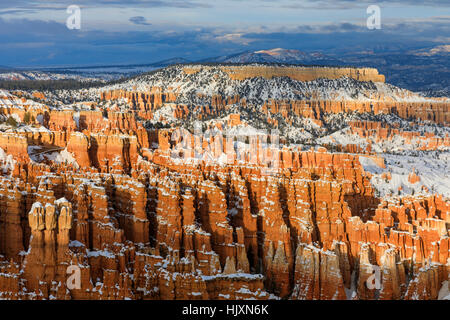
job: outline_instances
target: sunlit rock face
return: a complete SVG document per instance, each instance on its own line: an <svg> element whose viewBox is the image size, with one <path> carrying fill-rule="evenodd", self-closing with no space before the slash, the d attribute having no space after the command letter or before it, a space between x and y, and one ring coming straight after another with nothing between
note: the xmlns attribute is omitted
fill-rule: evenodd
<svg viewBox="0 0 450 320"><path fill-rule="evenodd" d="M184 66L171 67L116 84L94 89L39 92L0 92L0 299L390 299L435 299L447 297L449 279L450 171L449 102L447 98L424 98L416 94L384 83L384 77L374 69L264 66Z"/></svg>

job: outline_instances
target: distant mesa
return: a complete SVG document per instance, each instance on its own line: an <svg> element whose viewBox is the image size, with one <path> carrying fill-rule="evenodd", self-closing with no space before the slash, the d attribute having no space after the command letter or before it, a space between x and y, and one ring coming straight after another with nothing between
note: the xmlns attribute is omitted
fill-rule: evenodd
<svg viewBox="0 0 450 320"><path fill-rule="evenodd" d="M359 81L385 82L385 76L378 73L378 70L374 68L352 68L330 67L309 67L289 66L279 67L281 66L259 65L243 65L241 66L220 66L221 70L225 72L234 80L243 80L256 77L262 77L267 79L271 79L275 77L288 77L294 80L301 81L311 81L322 78L329 79L338 79L344 77L352 78ZM200 66L187 66L183 69L186 74L194 74L200 70Z"/></svg>

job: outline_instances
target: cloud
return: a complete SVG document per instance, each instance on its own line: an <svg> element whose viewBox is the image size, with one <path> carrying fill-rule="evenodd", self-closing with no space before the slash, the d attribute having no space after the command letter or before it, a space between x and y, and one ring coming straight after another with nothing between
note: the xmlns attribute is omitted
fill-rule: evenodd
<svg viewBox="0 0 450 320"><path fill-rule="evenodd" d="M2 44L7 42L8 38L19 39L29 39L35 40L44 37L52 37L57 38L61 36L67 37L70 33L65 24L53 21L49 21L25 19L8 19L8 20L0 18L0 34L2 37Z"/></svg>
<svg viewBox="0 0 450 320"><path fill-rule="evenodd" d="M343 22L345 23L335 24L331 24L320 26L315 27L316 32L339 32L360 31L364 31L364 27L360 25L352 24L353 23Z"/></svg>
<svg viewBox="0 0 450 320"><path fill-rule="evenodd" d="M39 11L32 9L2 9L4 10L0 10L0 15L11 15L27 13L35 13Z"/></svg>
<svg viewBox="0 0 450 320"><path fill-rule="evenodd" d="M269 0L222 0L218 1L204 0L98 0L49 0L45 1L27 0L16 0L14 1L0 1L0 15L28 14L53 10L63 10L74 3L84 9L97 8L114 9L112 8L127 9L169 8L190 9L202 9L215 8L216 12L225 9L224 13L230 5L238 5L243 11L247 10L251 13L255 9L267 8L267 7L276 9L277 11L294 9L305 10L344 10L364 8L371 4L375 4L385 7L392 7L407 6L411 7L450 8L450 1L446 0L340 0L279 0L275 1Z"/></svg>
<svg viewBox="0 0 450 320"><path fill-rule="evenodd" d="M99 8L106 7L129 8L131 7L142 8L170 7L175 8L206 8L211 7L210 1L200 0L131 0L127 1L123 0L76 0L76 5L86 8L91 8L95 7ZM15 0L14 2L6 1L0 1L0 9L23 10L54 10L67 8L70 5L74 5L74 0L61 0L48 2L31 0Z"/></svg>
<svg viewBox="0 0 450 320"><path fill-rule="evenodd" d="M273 3L273 7L278 7L290 9L337 9L339 10L361 8L373 4L385 6L411 6L434 7L450 7L450 2L447 0L376 0L378 1L370 0L282 0ZM268 5L269 1L265 0L257 0L261 3Z"/></svg>
<svg viewBox="0 0 450 320"><path fill-rule="evenodd" d="M225 34L218 36L215 37L215 40L219 42L230 42L245 45L247 45L254 40L248 38L247 39L243 33L228 33L226 34Z"/></svg>
<svg viewBox="0 0 450 320"><path fill-rule="evenodd" d="M394 21L383 20L381 30L368 30L363 20L360 24L349 22L317 24L313 25L303 24L287 28L283 26L276 27L269 24L245 28L241 26L194 26L160 25L152 21L153 25L151 33L143 28L138 31L125 29L114 32L107 30L92 30L84 29L76 31L67 29L64 21L57 22L27 19L0 19L0 36L2 43L0 53L0 64L14 66L51 65L88 65L103 64L148 63L180 56L190 60L196 60L250 50L258 50L278 47L308 51L339 52L381 50L385 52L403 48L412 49L448 42L450 31L450 16ZM129 24L147 25L151 23L143 16L133 16L124 20Z"/></svg>
<svg viewBox="0 0 450 320"><path fill-rule="evenodd" d="M144 25L148 26L152 24L150 23L149 23L145 17L141 16L135 16L130 18L129 17L129 21L133 23L133 24L140 25Z"/></svg>

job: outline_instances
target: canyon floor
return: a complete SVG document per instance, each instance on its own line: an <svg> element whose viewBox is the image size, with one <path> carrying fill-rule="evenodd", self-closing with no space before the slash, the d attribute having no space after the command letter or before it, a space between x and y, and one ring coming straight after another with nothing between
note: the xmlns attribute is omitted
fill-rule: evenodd
<svg viewBox="0 0 450 320"><path fill-rule="evenodd" d="M450 98L425 96L385 83L385 77L373 68L311 67L253 64L179 64L95 88L41 90L0 90L0 299L228 299L419 300L450 299L450 236Z"/></svg>

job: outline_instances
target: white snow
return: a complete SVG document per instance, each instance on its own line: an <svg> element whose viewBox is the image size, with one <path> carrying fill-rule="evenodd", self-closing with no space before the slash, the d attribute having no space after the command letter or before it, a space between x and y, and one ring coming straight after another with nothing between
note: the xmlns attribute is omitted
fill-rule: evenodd
<svg viewBox="0 0 450 320"><path fill-rule="evenodd" d="M414 192L414 194L423 193L422 186L426 187L430 193L438 193L450 198L450 152L420 152L417 156L407 155L402 155L382 154L381 156L385 159L386 169L379 168L373 161L366 157L360 155L360 161L365 171L369 172L373 175L371 179L372 185L379 191L381 196L385 196L392 193L396 195L400 186L402 189L401 193L406 194L410 194ZM413 171L421 180L413 184L408 181L408 177ZM390 179L380 177L384 173L392 175Z"/></svg>
<svg viewBox="0 0 450 320"><path fill-rule="evenodd" d="M15 167L16 163L12 155L10 155L6 154L4 150L1 147L0 150L0 164L2 169L5 174L9 171L13 171Z"/></svg>
<svg viewBox="0 0 450 320"><path fill-rule="evenodd" d="M80 167L79 166L73 154L67 151L67 148L65 148L65 149L58 153L57 152L57 156L54 158L54 162L62 164L68 163L66 164L71 164L76 168Z"/></svg>
<svg viewBox="0 0 450 320"><path fill-rule="evenodd" d="M75 122L78 129L80 128L79 126L80 112L76 112L73 114L73 118Z"/></svg>
<svg viewBox="0 0 450 320"><path fill-rule="evenodd" d="M449 281L444 281L438 295L438 300L450 300L450 294L449 285Z"/></svg>
<svg viewBox="0 0 450 320"><path fill-rule="evenodd" d="M18 114L14 113L10 115L12 116L10 117L15 118L13 119L17 121L17 123L21 123L21 119Z"/></svg>
<svg viewBox="0 0 450 320"><path fill-rule="evenodd" d="M369 172L373 174L379 174L385 172L385 170L378 165L372 158L364 156L359 156L359 161L360 163L363 167L366 172Z"/></svg>

